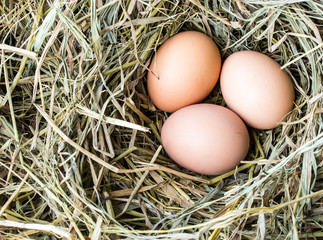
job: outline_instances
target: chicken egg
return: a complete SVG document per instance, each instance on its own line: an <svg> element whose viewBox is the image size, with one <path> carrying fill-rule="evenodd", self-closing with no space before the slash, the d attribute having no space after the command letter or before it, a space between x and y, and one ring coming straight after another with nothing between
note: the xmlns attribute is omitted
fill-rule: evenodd
<svg viewBox="0 0 323 240"><path fill-rule="evenodd" d="M161 136L163 147L171 158L180 165L194 172L207 175L215 175L224 173L233 169L244 159L247 154L249 146L249 136L247 128L241 119L234 113L230 110L224 107L212 104L202 104L204 103L187 106L173 113L165 122L162 127Z"/></svg>
<svg viewBox="0 0 323 240"><path fill-rule="evenodd" d="M253 51L240 51L229 56L225 61L222 68L220 79L220 86L225 101L229 108L241 117L247 125L259 129L269 129L277 127L281 121L285 121L288 113L293 107L293 103L295 96L293 85L289 77L285 71L280 69L280 65L269 57L261 53Z"/></svg>
<svg viewBox="0 0 323 240"><path fill-rule="evenodd" d="M218 81L221 65L221 58L220 53L216 45L211 38L204 34L196 31L185 31L177 34L166 40L156 52L152 59L147 76L147 80L148 92L151 99L155 106L161 110L168 112L173 112L181 108L191 104L198 103L208 96Z"/></svg>

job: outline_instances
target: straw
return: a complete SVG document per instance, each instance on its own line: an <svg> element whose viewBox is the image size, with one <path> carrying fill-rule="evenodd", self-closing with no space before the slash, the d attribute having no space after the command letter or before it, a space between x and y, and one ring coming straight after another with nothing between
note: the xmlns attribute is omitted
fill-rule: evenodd
<svg viewBox="0 0 323 240"><path fill-rule="evenodd" d="M323 235L322 225L323 177L323 85L322 5L321 1L284 0L258 1L254 0L174 1L93 0L89 1L14 1L0 0L0 238L7 239L256 239L321 239ZM200 31L211 37L221 50L223 60L236 51L253 50L266 54L280 64L292 80L296 94L294 107L281 127L268 130L249 129L251 144L248 155L236 169L218 176L204 176L185 169L175 163L163 149L160 135L163 124L170 115L155 108L148 95L146 81L148 68L153 55L160 45L175 33L189 30ZM204 102L226 106L218 84Z"/></svg>

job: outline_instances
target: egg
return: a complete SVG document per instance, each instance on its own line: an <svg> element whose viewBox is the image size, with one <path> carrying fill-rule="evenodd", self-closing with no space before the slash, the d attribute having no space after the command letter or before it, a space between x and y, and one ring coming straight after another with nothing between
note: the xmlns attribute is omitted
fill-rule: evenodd
<svg viewBox="0 0 323 240"><path fill-rule="evenodd" d="M271 129L279 126L281 122L286 120L288 114L292 109L295 96L293 85L287 73L281 69L279 64L269 57L261 53L253 51L241 51L233 54L228 57L223 64L220 79L220 85L223 97L228 107L241 117L247 125L259 129Z"/></svg>
<svg viewBox="0 0 323 240"><path fill-rule="evenodd" d="M147 84L149 96L156 107L163 111L169 112L173 112L181 108L201 101L208 96L218 81L221 65L221 57L218 48L211 38L204 34L196 31L185 31L177 34L166 40L156 52L152 59L147 76Z"/></svg>
<svg viewBox="0 0 323 240"><path fill-rule="evenodd" d="M165 150L172 159L180 165L194 172L207 175L215 175L224 173L233 169L244 159L247 154L249 146L249 136L247 128L241 119L234 113L230 110L224 107L212 104L201 103L187 106L173 113L165 122L162 127L161 134L162 143Z"/></svg>

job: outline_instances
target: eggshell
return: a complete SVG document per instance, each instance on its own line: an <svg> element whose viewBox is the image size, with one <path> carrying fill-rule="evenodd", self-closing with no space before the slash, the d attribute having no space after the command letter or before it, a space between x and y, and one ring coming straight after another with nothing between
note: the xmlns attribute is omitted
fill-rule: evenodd
<svg viewBox="0 0 323 240"><path fill-rule="evenodd" d="M289 77L285 71L281 70L279 64L269 57L261 53L252 51L240 51L229 56L225 61L222 68L220 79L220 86L225 101L229 108L239 115L245 122L249 126L260 129L270 129L279 126L279 121L286 121L286 116L293 107L293 103L295 96L293 85Z"/></svg>
<svg viewBox="0 0 323 240"><path fill-rule="evenodd" d="M249 135L246 127L242 120L234 113L230 110L221 106L210 104L195 104L183 108L172 114L165 122L162 128L161 136L163 147L171 158L180 165L194 172L209 175L222 174L235 168L245 157L248 151L249 145Z"/></svg>
<svg viewBox="0 0 323 240"><path fill-rule="evenodd" d="M218 81L221 65L221 57L218 49L215 43L206 35L202 33L194 31L186 31L175 35L162 44L152 59L147 76L147 82L149 95L155 106L161 110L168 112L173 112L185 106L199 102L208 96Z"/></svg>

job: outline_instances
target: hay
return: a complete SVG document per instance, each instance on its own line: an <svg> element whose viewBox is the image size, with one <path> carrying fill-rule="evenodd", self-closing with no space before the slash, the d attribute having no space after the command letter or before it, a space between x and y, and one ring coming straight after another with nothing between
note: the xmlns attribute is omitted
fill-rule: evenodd
<svg viewBox="0 0 323 240"><path fill-rule="evenodd" d="M323 239L323 181L322 83L323 71L322 28L323 2L294 0L278 1L235 0L199 1L133 1L103 0L77 1L12 1L0 0L0 49L1 53L0 82L0 239L229 239ZM212 178L195 174L176 165L160 147L160 129L168 114L155 110L147 96L146 73L150 59L157 47L173 34L186 30L201 31L212 37L222 51L223 58L236 51L247 49L262 52L279 62L292 77L297 96L295 107L282 127L267 131L250 129L252 144L247 158L237 170ZM224 104L218 85L204 102Z"/></svg>

